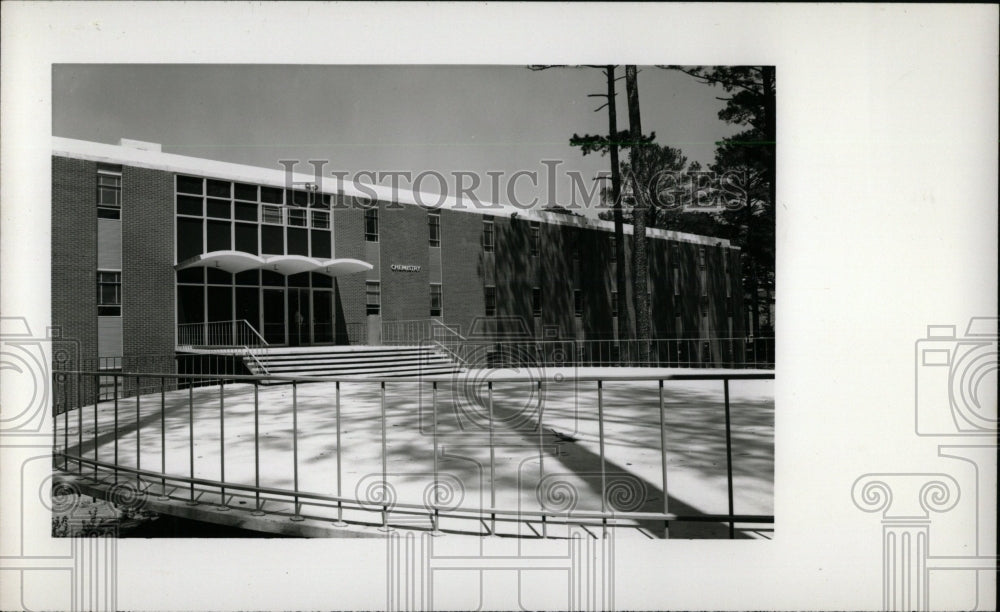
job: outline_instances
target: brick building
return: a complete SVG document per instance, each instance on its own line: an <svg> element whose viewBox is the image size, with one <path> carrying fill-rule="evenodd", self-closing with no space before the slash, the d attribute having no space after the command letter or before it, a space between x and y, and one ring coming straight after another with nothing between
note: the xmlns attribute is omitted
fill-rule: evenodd
<svg viewBox="0 0 1000 612"><path fill-rule="evenodd" d="M220 322L245 321L272 346L403 343L425 322L440 321L459 334L503 332L481 322L517 320L520 335L538 339L617 340L615 265L629 265L630 227L626 227L624 262L615 261L613 223L551 212L475 207L447 198L441 206L422 206L414 193L365 186L295 173L290 190L287 172L162 153L159 145L124 140L117 146L55 137L52 162L52 320L66 338L77 340L83 357L116 358L145 355L168 356L185 345L242 343L236 330ZM739 251L726 240L662 230L648 231L652 338L696 339L709 348L721 338L744 336ZM699 361L718 361L724 349L708 348ZM630 321L635 317L628 295Z"/></svg>

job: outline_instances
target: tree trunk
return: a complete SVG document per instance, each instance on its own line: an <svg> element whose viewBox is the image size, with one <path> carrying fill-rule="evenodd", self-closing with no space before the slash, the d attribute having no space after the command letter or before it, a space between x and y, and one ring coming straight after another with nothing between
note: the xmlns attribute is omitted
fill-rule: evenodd
<svg viewBox="0 0 1000 612"><path fill-rule="evenodd" d="M634 289L633 300L635 307L637 350L638 359L641 364L648 363L648 340L650 336L650 312L647 296L647 281L648 269L646 245L646 199L641 189L637 175L641 174L641 168L643 156L641 151L642 133L637 83L636 65L627 65L625 69L630 128L631 150L631 178L634 197L633 222L633 246L634 258L633 281Z"/></svg>
<svg viewBox="0 0 1000 612"><path fill-rule="evenodd" d="M610 159L615 245L617 306L618 320L618 335L619 341L625 341L630 337L626 285L624 245L623 216L621 205L621 181L617 139L616 97L615 86L615 68L612 64L606 67L609 121Z"/></svg>

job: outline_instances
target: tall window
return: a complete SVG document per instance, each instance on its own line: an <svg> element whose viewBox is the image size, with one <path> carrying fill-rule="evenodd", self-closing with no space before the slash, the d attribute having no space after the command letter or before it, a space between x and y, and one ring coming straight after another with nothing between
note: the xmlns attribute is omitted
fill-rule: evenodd
<svg viewBox="0 0 1000 612"><path fill-rule="evenodd" d="M609 261L613 263L617 261L616 256L617 258L617 251L616 236L612 235L610 238L610 252Z"/></svg>
<svg viewBox="0 0 1000 612"><path fill-rule="evenodd" d="M488 216L483 218L483 244L484 252L490 253L494 251L495 246L494 237L494 222L492 217Z"/></svg>
<svg viewBox="0 0 1000 612"><path fill-rule="evenodd" d="M116 172L108 169L99 169L97 177L97 195L98 217L104 218L119 219L121 210L121 175L120 171Z"/></svg>
<svg viewBox="0 0 1000 612"><path fill-rule="evenodd" d="M442 288L440 283L432 283L430 286L430 316L442 316Z"/></svg>
<svg viewBox="0 0 1000 612"><path fill-rule="evenodd" d="M374 206L365 210L365 240L369 242L379 242L378 216L378 209Z"/></svg>
<svg viewBox="0 0 1000 612"><path fill-rule="evenodd" d="M496 316L497 305L496 304L496 286L484 286L485 306L485 316Z"/></svg>
<svg viewBox="0 0 1000 612"><path fill-rule="evenodd" d="M706 260L706 250L704 246L699 247L699 268L704 269Z"/></svg>
<svg viewBox="0 0 1000 612"><path fill-rule="evenodd" d="M121 272L105 271L97 271L97 294L98 316L121 316Z"/></svg>
<svg viewBox="0 0 1000 612"><path fill-rule="evenodd" d="M533 257L539 255L540 245L540 222L531 222L530 226L531 234L530 253Z"/></svg>
<svg viewBox="0 0 1000 612"><path fill-rule="evenodd" d="M366 311L368 315L376 315L380 314L380 283L377 281L366 281Z"/></svg>
<svg viewBox="0 0 1000 612"><path fill-rule="evenodd" d="M616 290L612 290L611 297L611 303L612 317L618 317L618 293Z"/></svg>
<svg viewBox="0 0 1000 612"><path fill-rule="evenodd" d="M574 312L576 317L582 317L583 313L583 304L582 291L579 289L573 289L574 305Z"/></svg>
<svg viewBox="0 0 1000 612"><path fill-rule="evenodd" d="M532 287L532 309L534 317L540 317L542 314L542 304L541 287Z"/></svg>
<svg viewBox="0 0 1000 612"><path fill-rule="evenodd" d="M428 214L429 232L429 247L441 247L440 240L441 233L440 224L440 214L436 212L432 212Z"/></svg>

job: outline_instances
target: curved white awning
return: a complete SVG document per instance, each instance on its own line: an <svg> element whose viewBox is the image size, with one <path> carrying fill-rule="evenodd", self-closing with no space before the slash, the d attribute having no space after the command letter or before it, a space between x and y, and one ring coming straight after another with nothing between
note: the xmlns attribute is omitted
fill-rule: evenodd
<svg viewBox="0 0 1000 612"><path fill-rule="evenodd" d="M262 268L268 270L272 270L284 275L289 275L312 271L320 266L320 260L314 258L298 255L274 255L265 258Z"/></svg>
<svg viewBox="0 0 1000 612"><path fill-rule="evenodd" d="M367 271L373 268L372 264L360 260L348 258L320 260L321 266L313 271L334 277L347 274Z"/></svg>
<svg viewBox="0 0 1000 612"><path fill-rule="evenodd" d="M265 262L262 258L245 252L227 250L223 251L216 251L195 256L180 262L175 266L175 270L180 270L197 267L217 268L232 273L238 273L248 270L260 268Z"/></svg>

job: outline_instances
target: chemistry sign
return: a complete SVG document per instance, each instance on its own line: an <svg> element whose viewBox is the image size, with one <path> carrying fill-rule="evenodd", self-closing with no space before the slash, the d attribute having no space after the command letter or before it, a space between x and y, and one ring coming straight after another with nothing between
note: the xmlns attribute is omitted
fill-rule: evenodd
<svg viewBox="0 0 1000 612"><path fill-rule="evenodd" d="M392 264L389 268L393 271L400 272L418 272L421 270L421 266L417 265Z"/></svg>

